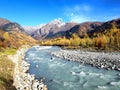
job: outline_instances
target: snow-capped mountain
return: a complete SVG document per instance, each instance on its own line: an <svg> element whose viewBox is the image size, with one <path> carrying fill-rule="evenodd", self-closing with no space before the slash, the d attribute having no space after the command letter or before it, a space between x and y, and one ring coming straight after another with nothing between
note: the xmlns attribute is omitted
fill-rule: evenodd
<svg viewBox="0 0 120 90"><path fill-rule="evenodd" d="M60 19L55 19L47 24L41 25L40 25L37 27L30 27L26 29L27 28L23 28L28 32L29 32L30 35L34 38L38 40L41 39L45 39L59 37L65 36L67 37L71 36L69 34L77 33L79 36L83 36L84 34L93 30L97 27L101 25L102 24L104 23L102 22L88 22L80 23L70 22L66 23L61 20L63 19L58 18Z"/></svg>
<svg viewBox="0 0 120 90"><path fill-rule="evenodd" d="M57 27L61 27L61 26L65 25L65 21L64 23L61 18L57 18L59 19L55 19L49 23L47 24L52 25L57 25Z"/></svg>
<svg viewBox="0 0 120 90"><path fill-rule="evenodd" d="M38 28L40 29L35 31L31 34L33 38L34 37L36 39L40 39L49 38L56 37L56 35L56 33L58 37L59 35L57 33L63 31L67 31L68 30L77 24L78 23L71 23L73 22L69 23L66 23L61 20L63 19L58 18L60 19L56 19L43 26L40 28Z"/></svg>

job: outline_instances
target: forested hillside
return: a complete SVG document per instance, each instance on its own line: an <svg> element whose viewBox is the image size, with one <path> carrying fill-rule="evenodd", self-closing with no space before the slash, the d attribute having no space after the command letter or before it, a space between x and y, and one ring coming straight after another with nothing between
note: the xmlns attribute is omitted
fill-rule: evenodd
<svg viewBox="0 0 120 90"><path fill-rule="evenodd" d="M86 33L81 37L78 33L74 33L68 34L71 36L68 38L65 36L57 38L46 40L39 42L43 45L52 45L67 46L67 48L91 48L103 50L120 50L120 27L119 29L118 24L112 23L111 23L109 28L105 28L105 26L103 29L103 25L105 25L104 23L101 27L100 25L98 30L97 28L96 31L94 30L88 33Z"/></svg>

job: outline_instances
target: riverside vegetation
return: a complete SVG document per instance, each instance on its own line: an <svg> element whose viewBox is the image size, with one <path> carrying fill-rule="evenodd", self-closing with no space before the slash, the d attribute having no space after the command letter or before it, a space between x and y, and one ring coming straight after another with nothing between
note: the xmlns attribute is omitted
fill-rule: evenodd
<svg viewBox="0 0 120 90"><path fill-rule="evenodd" d="M73 34L72 34L70 38L66 38L65 36L57 38L51 39L49 39L41 41L40 42L41 45L55 45L62 46L66 47L70 49L72 48L73 49L78 48L76 49L81 48L86 48L90 49L105 50L109 51L118 50L119 52L120 48L120 29L117 28L113 25L111 29L108 30L104 30L103 32L96 32L91 35L87 34L86 34L82 37L78 36L77 33Z"/></svg>
<svg viewBox="0 0 120 90"><path fill-rule="evenodd" d="M15 70L16 64L19 63L20 58L17 58L12 56L15 54L16 56L17 52L16 54L17 49L19 52L19 48L24 45L28 45L29 46L34 45L36 44L36 40L32 39L31 37L26 35L19 32L13 31L15 32L5 32L1 30L0 31L0 90L18 90L17 86L13 84L17 82L14 81L19 77L15 77L15 72L17 72L17 70ZM28 80L29 82L29 79L33 81L34 81L35 78L36 77L25 79L18 78L21 79L21 83L19 80L20 85L23 85L23 86L19 87L22 88L21 90L23 90L23 88L25 84L26 85L27 85L31 87L32 81L31 83L21 84L22 83L23 83ZM23 75L26 75L30 77L32 75L28 74L24 73L24 74L21 72L22 73L18 72L21 73L16 76L23 77L25 76ZM22 66L21 64L21 69L24 70L23 68L27 66ZM44 86L44 84L40 83L41 86ZM12 55L11 57L13 57L12 60L10 57L10 55ZM38 87L39 85L38 81L37 81L38 84L37 85ZM16 62L15 64L13 61L13 60ZM21 57L18 53L18 56ZM31 90L32 89L28 89L26 90ZM36 83L36 82L35 82L33 84L35 83L36 86ZM23 79L24 81L24 82L22 81ZM24 53L24 50L23 51ZM27 89L24 89L25 90Z"/></svg>
<svg viewBox="0 0 120 90"><path fill-rule="evenodd" d="M35 78L35 75L27 73L28 69L29 71L30 64L25 61L24 60L26 51L31 47L26 45L24 46L23 46L18 50L17 51L15 55L11 55L7 56L9 57L9 59L13 61L15 65L13 77L14 82L13 84L16 88L18 90L47 90L46 84L45 86L44 84L41 79L40 81Z"/></svg>
<svg viewBox="0 0 120 90"><path fill-rule="evenodd" d="M8 55L12 55L16 53L16 51L20 46L30 44L28 45L33 44L37 43L36 42L36 40L35 40L31 37L19 31L15 30L17 26L13 26L15 27L8 25L13 28L8 29L10 28L8 26L7 29L1 29L1 26L0 29L0 90L16 90L14 86L13 88L13 76L14 68L14 64L10 59L9 61ZM4 22L2 21L0 21L0 22Z"/></svg>
<svg viewBox="0 0 120 90"><path fill-rule="evenodd" d="M14 67L14 63L8 59L7 55L11 55L16 53L16 49L12 49L8 48L10 49L4 49L4 51L0 52L0 90L16 90L14 86L12 85L13 83L13 75Z"/></svg>

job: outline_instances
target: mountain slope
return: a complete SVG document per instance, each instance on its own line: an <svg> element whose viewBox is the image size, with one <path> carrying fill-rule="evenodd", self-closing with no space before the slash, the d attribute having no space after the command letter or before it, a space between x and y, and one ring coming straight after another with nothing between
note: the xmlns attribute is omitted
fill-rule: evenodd
<svg viewBox="0 0 120 90"><path fill-rule="evenodd" d="M46 24L39 24L41 25L33 26L23 26L24 30L30 35L34 32L38 30Z"/></svg>
<svg viewBox="0 0 120 90"><path fill-rule="evenodd" d="M40 43L43 45L56 45L63 46L69 48L86 48L91 49L104 50L113 51L111 50L116 50L120 51L120 19L113 19L115 20L108 21L104 23L98 22L88 22L76 25L72 28L71 29L64 32L63 31L63 35L59 37L46 40L41 41Z"/></svg>
<svg viewBox="0 0 120 90"><path fill-rule="evenodd" d="M40 28L38 29L40 30L37 30L31 34L32 37L36 39L46 39L55 37L60 36L61 36L62 33L59 32L64 32L68 30L77 24L78 23L71 23L73 22L67 23L66 23L59 19L56 19L54 20L49 23L45 25ZM57 34L58 32L59 34L60 35Z"/></svg>
<svg viewBox="0 0 120 90"><path fill-rule="evenodd" d="M104 32L105 30L108 31L115 27L116 28L120 29L120 18L112 20L111 20L104 23L99 26L88 32L88 34L92 36L94 33Z"/></svg>
<svg viewBox="0 0 120 90"><path fill-rule="evenodd" d="M31 36L27 35L24 29L17 23L10 22L6 22L5 24L0 26L0 50L3 46L4 48L7 47L18 47L25 44L35 44L36 43L36 39L35 41ZM3 21L7 21L2 19L0 22L1 23L3 23Z"/></svg>
<svg viewBox="0 0 120 90"><path fill-rule="evenodd" d="M120 29L120 18L112 20L111 21L103 22L87 22L76 25L69 30L67 30L67 31L63 33L63 37L64 36L68 38L72 36L70 35L76 34L81 37L84 37L85 34L88 34L89 36L93 36L95 32L96 33L102 33L106 30L107 31L109 31L115 27L119 29Z"/></svg>
<svg viewBox="0 0 120 90"><path fill-rule="evenodd" d="M29 34L34 38L38 40L41 39L50 39L59 37L63 37L64 36L68 38L72 36L74 34L76 34L81 37L84 37L85 34L87 34L91 36L93 36L94 33L100 32L104 32L104 30L110 30L113 26L113 25L118 28L120 28L120 19L118 18L119 19L110 20L112 21L102 22L86 22L78 24L79 23L71 23L73 22L66 23L59 19L56 19L52 21L47 24L44 25L39 28L35 29L37 30L32 29L32 27L28 29L33 33Z"/></svg>
<svg viewBox="0 0 120 90"><path fill-rule="evenodd" d="M3 48L8 47L18 47L22 45L29 44L35 44L36 42L37 41L32 38L32 37L22 33L22 32L17 31L7 32L3 30L0 30L0 47L5 47Z"/></svg>
<svg viewBox="0 0 120 90"><path fill-rule="evenodd" d="M88 22L82 23L80 24L71 22L67 23L63 22L62 20L56 19L43 26L37 30L35 30L35 32L33 28L33 30L34 32L31 34L32 37L38 40L41 39L50 39L64 36L68 37L72 36L70 35L75 33L79 35L80 36L82 36L86 33L90 31L95 29L97 27L103 24L103 22ZM32 29L32 27L30 28Z"/></svg>
<svg viewBox="0 0 120 90"><path fill-rule="evenodd" d="M14 22L10 22L8 23L1 26L0 25L0 29L1 29L8 32L11 31L16 31L21 32L25 34L27 34L27 32L22 28L24 27L22 27L17 23Z"/></svg>
<svg viewBox="0 0 120 90"><path fill-rule="evenodd" d="M10 21L6 19L2 18L0 18L0 26L4 25L5 24L10 23Z"/></svg>
<svg viewBox="0 0 120 90"><path fill-rule="evenodd" d="M69 30L64 33L64 34L66 37L70 37L72 34L76 34L81 37L82 37L88 32L101 25L103 23L101 22L87 22L83 23L76 25Z"/></svg>

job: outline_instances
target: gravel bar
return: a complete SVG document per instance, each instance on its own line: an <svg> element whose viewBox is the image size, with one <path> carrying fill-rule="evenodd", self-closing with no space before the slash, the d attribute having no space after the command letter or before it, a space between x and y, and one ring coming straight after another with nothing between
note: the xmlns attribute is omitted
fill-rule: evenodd
<svg viewBox="0 0 120 90"><path fill-rule="evenodd" d="M97 52L83 51L77 50L59 50L61 51L57 51L50 53L53 55L57 57L59 57L65 59L69 61L74 61L79 62L83 64L87 64L100 68L104 68L110 70L116 70L120 71L120 53L118 52L109 52L111 53Z"/></svg>

